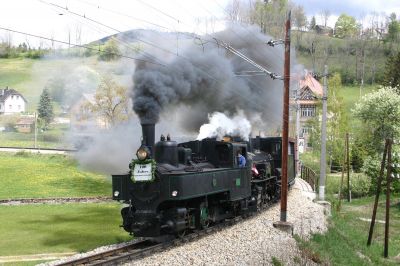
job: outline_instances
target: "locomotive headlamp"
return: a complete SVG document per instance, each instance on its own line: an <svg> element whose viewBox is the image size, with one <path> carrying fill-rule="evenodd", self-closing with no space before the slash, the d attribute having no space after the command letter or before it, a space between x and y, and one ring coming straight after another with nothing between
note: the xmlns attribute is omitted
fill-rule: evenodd
<svg viewBox="0 0 400 266"><path fill-rule="evenodd" d="M114 190L114 197L118 197L120 193L120 192L116 190L115 192Z"/></svg>
<svg viewBox="0 0 400 266"><path fill-rule="evenodd" d="M148 152L146 148L142 147L138 149L136 154L138 159L141 160L143 160L147 158L148 154Z"/></svg>

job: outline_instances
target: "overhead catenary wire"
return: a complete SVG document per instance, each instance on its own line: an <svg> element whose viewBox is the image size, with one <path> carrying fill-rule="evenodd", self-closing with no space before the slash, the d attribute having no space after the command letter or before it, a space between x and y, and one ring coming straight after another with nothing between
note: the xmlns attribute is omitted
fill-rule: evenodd
<svg viewBox="0 0 400 266"><path fill-rule="evenodd" d="M28 36L36 38L38 38L55 42L70 45L77 47L83 48L95 51L99 53L104 53L112 55L137 61L144 62L157 65L164 66L166 65L164 64L163 64L146 60L125 55L117 53L101 51L96 48L91 47L86 45L74 44L69 42L58 40L56 40L56 39L38 35L20 31L8 28L0 27L0 30L3 30L11 32Z"/></svg>
<svg viewBox="0 0 400 266"><path fill-rule="evenodd" d="M121 12L113 9L108 8L98 5L88 2L90 1L82 0L76 0L76 1L84 3L87 5L94 7L98 9L102 9L106 11L111 13L129 18L134 20L143 22L147 24L161 28L166 30L170 30L170 28L166 27L156 23L143 19L132 16Z"/></svg>
<svg viewBox="0 0 400 266"><path fill-rule="evenodd" d="M211 36L213 40L207 40L207 42L213 42L220 45L228 51L237 56L241 58L265 73L273 79L283 79L282 77L268 70L264 67L258 64L249 58L245 55L226 43ZM150 8L175 21L178 23L182 22L182 21L155 7L151 5L140 0L136 0L149 8ZM178 50L176 54L173 52L150 43L139 38L136 38L137 40L145 43L162 50L162 51L178 56ZM79 13L73 12L68 9L55 4L49 3L42 0L38 0L38 1L63 9L72 14L83 17ZM84 18L118 32L123 33L119 30L97 21L86 16ZM243 39L239 34L233 31L236 35L247 43L247 40ZM210 14L215 17L211 12L205 9ZM124 13L117 12L121 15ZM202 44L201 44L204 50L203 42ZM82 1L87 2L84 0L77 0ZM204 34L209 35L208 32ZM100 8L99 6L96 7ZM201 39L200 37L197 38Z"/></svg>
<svg viewBox="0 0 400 266"><path fill-rule="evenodd" d="M37 0L40 2L44 4L49 6L58 8L67 12L73 15L84 19L97 24L114 31L118 33L123 33L123 32L115 28L98 21L88 17L84 14L85 15L82 15L73 11L72 11L66 7L63 7L59 5L52 3L47 2L42 0ZM141 53L148 58L156 61L160 61L157 58L150 54L146 52L139 52ZM151 46L157 46L149 42L147 42L138 38L135 38L142 42L147 44ZM125 46L136 51L137 53L137 50L130 47L129 46L129 44L124 44ZM116 39L117 42L122 43L124 43L120 40Z"/></svg>
<svg viewBox="0 0 400 266"><path fill-rule="evenodd" d="M266 42L265 42L256 35L253 34L250 30L239 23L234 23L234 21L231 21L235 24L233 25L238 25L250 34L252 34L258 41L259 39L260 44L264 45L268 43ZM232 28L228 28L228 30L229 30L239 38L244 41L244 42L249 44L248 40L244 38ZM202 5L200 5L202 9L209 13L211 16L217 19L217 17L210 11ZM225 12L224 13L228 15L228 12L215 0L214 1L221 10ZM273 56L279 59L278 55L275 53L273 53Z"/></svg>
<svg viewBox="0 0 400 266"><path fill-rule="evenodd" d="M192 62L190 60L190 59L184 56L176 54L176 53L147 41L140 38L135 37L135 39L139 41L149 45L162 51L184 59L187 60L192 63L194 67L198 68L214 80L218 81L218 79L203 69ZM66 11L76 16L77 16L81 17L98 24L110 29L111 29L119 33L122 33L122 31L98 21L90 18L84 15L81 15L68 9L58 5L41 0L38 0L38 1L48 5L56 7Z"/></svg>
<svg viewBox="0 0 400 266"><path fill-rule="evenodd" d="M226 43L212 36L210 36L216 43L235 55L240 57L244 60L251 64L271 77L273 79L283 79L282 77L266 69L266 68L255 62L242 53ZM234 34L239 38L244 41L244 43L250 44L250 43L233 29L232 28L228 28L228 30L232 32ZM213 13L204 7L204 6L200 5L200 7L216 19L218 19ZM256 38L261 41L262 44L267 44L264 42L246 28L242 26L246 31ZM221 6L217 3L218 6L225 11ZM208 35L210 35L206 32L202 34ZM188 11L186 10L186 12L190 12ZM276 54L273 55L277 56Z"/></svg>

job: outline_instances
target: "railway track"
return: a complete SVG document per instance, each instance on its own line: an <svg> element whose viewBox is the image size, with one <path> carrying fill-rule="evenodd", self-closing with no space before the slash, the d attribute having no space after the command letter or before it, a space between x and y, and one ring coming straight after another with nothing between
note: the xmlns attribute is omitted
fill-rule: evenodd
<svg viewBox="0 0 400 266"><path fill-rule="evenodd" d="M0 199L0 205L13 205L34 204L50 204L71 203L92 202L94 203L99 202L112 201L111 197L100 196L98 197L74 197L42 198L27 198L5 199Z"/></svg>
<svg viewBox="0 0 400 266"><path fill-rule="evenodd" d="M95 254L57 264L54 265L58 266L68 266L85 265L89 266L100 265L118 265L122 263L142 258L168 249L172 247L182 245L218 231L243 221L250 217L258 215L260 213L256 213L242 217L242 216L227 220L224 222L202 230L196 231L181 237L168 240L162 243L156 243L149 240L141 239L129 245Z"/></svg>

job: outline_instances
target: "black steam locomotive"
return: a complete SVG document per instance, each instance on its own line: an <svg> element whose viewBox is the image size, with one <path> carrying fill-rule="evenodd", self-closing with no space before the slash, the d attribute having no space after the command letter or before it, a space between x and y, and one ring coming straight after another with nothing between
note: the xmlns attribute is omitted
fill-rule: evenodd
<svg viewBox="0 0 400 266"><path fill-rule="evenodd" d="M123 229L137 237L157 237L167 235L180 235L190 230L200 229L223 220L259 210L280 198L281 152L281 138L277 137L265 138L255 137L246 142L240 141L205 139L198 141L191 141L178 144L169 138L161 137L160 141L154 144L155 124L142 124L143 142L136 154L138 158L131 161L129 174L112 176L113 198L128 205L121 210L123 221ZM289 141L288 178L289 185L294 184L295 170L295 160L294 141ZM243 168L239 166L237 158L238 151L246 158L246 164Z"/></svg>

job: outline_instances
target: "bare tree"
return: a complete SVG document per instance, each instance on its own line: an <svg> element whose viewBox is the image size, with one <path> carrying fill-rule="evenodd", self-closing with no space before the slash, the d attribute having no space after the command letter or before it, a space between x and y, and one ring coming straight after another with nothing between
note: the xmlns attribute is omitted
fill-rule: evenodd
<svg viewBox="0 0 400 266"><path fill-rule="evenodd" d="M323 21L325 28L327 25L327 20L328 22L330 15L331 17L331 11L326 9L326 10L321 11L320 15L321 19Z"/></svg>
<svg viewBox="0 0 400 266"><path fill-rule="evenodd" d="M27 45L29 51L31 48L28 36L26 34L25 39L25 41Z"/></svg>
<svg viewBox="0 0 400 266"><path fill-rule="evenodd" d="M227 5L225 9L226 15L227 13L227 18L228 20L237 22L246 23L252 24L254 22L252 18L252 13L254 12L255 6L255 0L230 0Z"/></svg>
<svg viewBox="0 0 400 266"><path fill-rule="evenodd" d="M90 104L88 107L91 111L96 113L102 118L105 123L107 127L112 127L122 122L127 120L132 114L130 103L130 99L127 88L119 85L109 76L105 76L102 80L95 94L94 99L94 104Z"/></svg>
<svg viewBox="0 0 400 266"><path fill-rule="evenodd" d="M240 2L242 1L238 0L231 0L227 5L225 9L229 20L232 21L239 21L239 16Z"/></svg>

